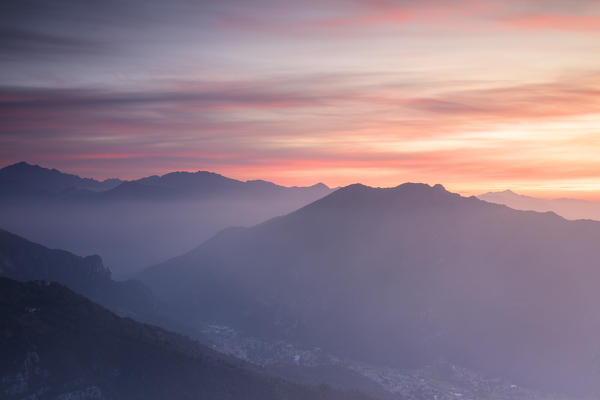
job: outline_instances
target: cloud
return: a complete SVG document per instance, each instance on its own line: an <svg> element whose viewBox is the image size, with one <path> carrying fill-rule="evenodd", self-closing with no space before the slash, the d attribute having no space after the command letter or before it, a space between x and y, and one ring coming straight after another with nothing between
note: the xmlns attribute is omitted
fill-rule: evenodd
<svg viewBox="0 0 600 400"><path fill-rule="evenodd" d="M507 28L531 31L542 31L553 30L579 32L597 32L600 28L600 8L589 7L592 2L580 1L569 2L560 0L554 1L533 0L529 1L458 0L451 2L440 0L413 1L373 0L355 0L343 2L332 1L317 3L311 8L314 12L306 13L304 8L288 5L288 9L295 10L295 13L281 11L275 19L272 15L248 13L247 9L241 8L224 10L215 16L219 21L221 27L228 29L252 31L269 35L300 36L305 38L328 34L348 36L359 36L369 32L382 34L380 30L393 28L397 32L413 33L418 32L487 32L494 35L499 30Z"/></svg>
<svg viewBox="0 0 600 400"><path fill-rule="evenodd" d="M5 150L2 159L48 157L74 162L112 160L123 165L168 165L202 163L206 168L240 173L244 168L257 173L268 170L296 171L314 168L371 168L386 170L410 171L417 176L473 177L477 174L505 179L539 167L534 162L548 159L532 154L541 149L562 148L580 152L585 146L574 133L556 133L562 127L551 125L568 117L565 127L589 136L593 127L575 122L588 116L600 115L600 88L596 73L563 77L553 82L505 86L477 81L476 88L464 81L465 89L457 90L455 83L440 87L435 95L425 97L418 94L432 86L432 82L378 82L366 84L370 79L357 82L357 77L300 76L267 80L214 82L172 82L163 88L133 91L112 91L87 88L69 89L5 87L0 89L0 143ZM502 166L508 158L517 161L514 167ZM516 159L510 155L517 148L524 157ZM569 138L561 145L556 144L556 137ZM573 159L555 165L576 165ZM589 164L590 157L582 155L582 164ZM477 165L489 167L477 173ZM557 177L574 170L566 168Z"/></svg>
<svg viewBox="0 0 600 400"><path fill-rule="evenodd" d="M290 137L292 142L301 142L297 135L324 138L356 137L372 135L373 139L391 136L406 138L442 136L460 132L488 129L511 122L543 120L600 113L600 82L597 74L582 74L575 76L566 76L554 82L501 86L491 82L481 87L460 89L439 87L437 93L421 96L432 84L426 81L419 83L385 82L357 83L354 75L332 79L316 76L303 76L246 81L171 83L162 88L131 91L112 91L87 88L69 89L0 87L0 136L49 132L103 132L103 136L148 135L177 130L180 135L203 135L209 132L224 133L241 138L246 131L259 138Z"/></svg>
<svg viewBox="0 0 600 400"><path fill-rule="evenodd" d="M267 87L260 82L249 84L245 82L236 82L216 84L210 82L194 83L195 87L187 88L120 92L94 89L70 89L5 87L0 89L0 110L13 110L90 109L110 109L120 107L129 107L148 106L165 104L194 106L200 108L233 108L242 107L255 108L270 107L275 108L298 107L306 105L316 105L327 98L311 91L290 90Z"/></svg>
<svg viewBox="0 0 600 400"><path fill-rule="evenodd" d="M549 14L528 14L512 16L504 19L504 22L512 26L529 30L550 30L569 31L593 33L600 33L600 15L590 16L592 15L571 15Z"/></svg>
<svg viewBox="0 0 600 400"><path fill-rule="evenodd" d="M2 48L0 55L0 59L10 59L20 57L24 55L38 58L50 55L55 56L91 54L104 54L108 51L109 46L100 42L89 40L59 36L55 35L28 30L4 28L0 27L0 48Z"/></svg>
<svg viewBox="0 0 600 400"><path fill-rule="evenodd" d="M0 10L0 95L0 160L49 160L60 165L94 169L93 175L105 177L122 168L130 177L173 169L213 169L256 178L304 179L323 174L334 185L346 182L366 170L371 182L434 178L439 182L518 179L524 172L544 179L593 174L592 150L597 149L597 117L600 113L600 74L564 72L597 68L596 41L598 7L587 1L533 0L460 0L453 2L438 0L335 0L296 2L265 0L216 2L212 1L151 1L23 0L3 3Z"/></svg>

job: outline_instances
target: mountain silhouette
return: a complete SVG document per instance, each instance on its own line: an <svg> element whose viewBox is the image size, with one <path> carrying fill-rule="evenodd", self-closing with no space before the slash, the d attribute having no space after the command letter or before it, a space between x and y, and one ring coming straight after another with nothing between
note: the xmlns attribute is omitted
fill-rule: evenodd
<svg viewBox="0 0 600 400"><path fill-rule="evenodd" d="M79 191L102 191L111 189L119 185L121 181L117 179L111 179L100 181L88 178L82 178L78 176L61 172L55 169L49 169L23 162L20 162L0 169L0 197L29 196L37 196L43 198L51 196L63 195Z"/></svg>
<svg viewBox="0 0 600 400"><path fill-rule="evenodd" d="M294 384L268 376L251 366L215 352L184 337L153 326L142 324L126 318L121 318L61 285L44 281L22 283L5 278L0 278L0 355L0 392L2 399L10 400L27 398L43 400L72 399L95 399L99 400L126 399L132 400L193 399L267 400L271 399L308 400L367 399L358 393L340 392L324 387L318 388Z"/></svg>
<svg viewBox="0 0 600 400"><path fill-rule="evenodd" d="M308 187L284 187L270 182L258 180L244 181L235 180L212 172L204 171L192 172L174 172L159 176L152 176L123 183L116 187L103 193L97 199L106 200L140 200L145 201L168 200L179 200L191 198L218 198L224 196L234 196L238 198L247 196L254 197L295 196L308 202L323 196L331 191L327 186L321 183Z"/></svg>
<svg viewBox="0 0 600 400"><path fill-rule="evenodd" d="M0 219L2 228L49 247L65 249L77 254L101 254L106 264L117 278L125 278L147 266L162 261L189 250L228 226L250 226L275 216L286 214L328 194L333 190L322 184L306 187L285 187L264 181L239 181L209 172L177 172L114 184L105 190L99 190L98 182L23 163L4 168L0 174ZM90 190L90 182L95 182L94 190ZM22 170L28 173L16 173Z"/></svg>
<svg viewBox="0 0 600 400"><path fill-rule="evenodd" d="M241 181L225 177L219 174L207 171L189 172L177 171L160 176L155 175L135 180L125 181L118 179L109 179L102 181L89 178L82 178L76 175L64 173L56 169L50 169L24 162L20 162L0 169L0 197L31 197L41 199L52 197L62 200L96 201L117 200L136 200L140 201L175 200L203 197L217 197L225 195L248 196L267 196L293 194L301 197L305 195L310 202L332 191L322 183L306 187L287 187L261 180Z"/></svg>
<svg viewBox="0 0 600 400"><path fill-rule="evenodd" d="M509 207L520 210L529 210L543 212L551 211L565 218L573 220L582 219L590 219L600 221L600 203L596 202L577 199L562 198L554 199L544 199L528 196L521 195L509 190L497 192L490 192L477 196L481 199L492 203L503 204Z"/></svg>
<svg viewBox="0 0 600 400"><path fill-rule="evenodd" d="M600 223L589 221L568 221L552 213L525 212L448 192L441 185L408 184L382 189L358 185L347 186L294 212L249 228L227 229L188 253L147 269L140 277L162 299L170 304L173 315L191 321L228 325L251 335L319 347L339 356L399 367L419 367L441 357L484 374L509 379L523 386L570 393L599 393L600 317L596 304L600 301L596 283L600 277L597 245L600 241Z"/></svg>
<svg viewBox="0 0 600 400"><path fill-rule="evenodd" d="M132 280L119 282L112 280L110 270L104 266L101 258L97 255L81 257L63 250L51 249L27 240L4 230L0 230L0 275L9 278L20 281L41 280L56 281L120 314L143 319L152 319L156 317L157 311L157 303L150 290L140 282Z"/></svg>

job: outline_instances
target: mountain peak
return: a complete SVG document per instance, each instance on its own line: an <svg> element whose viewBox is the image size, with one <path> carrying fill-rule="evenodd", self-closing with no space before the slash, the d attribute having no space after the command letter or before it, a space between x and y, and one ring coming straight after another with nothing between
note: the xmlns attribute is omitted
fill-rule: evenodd
<svg viewBox="0 0 600 400"><path fill-rule="evenodd" d="M517 197L515 196L522 197L526 197L524 196L519 194L509 189L505 189L507 190L497 191L493 191L487 192L479 196L499 195L510 196Z"/></svg>
<svg viewBox="0 0 600 400"><path fill-rule="evenodd" d="M25 161L23 161L4 167L7 168L23 168L32 167L35 165L30 164Z"/></svg>
<svg viewBox="0 0 600 400"><path fill-rule="evenodd" d="M34 196L38 195L47 196L57 195L67 191L80 189L84 190L99 191L106 190L114 187L121 182L115 179L111 179L100 182L94 179L88 178L82 178L76 175L62 172L56 169L51 169L21 161L15 164L10 165L0 169L0 194L11 196Z"/></svg>
<svg viewBox="0 0 600 400"><path fill-rule="evenodd" d="M394 207L400 204L407 205L426 202L427 203L436 204L460 197L460 195L449 192L440 184L432 186L422 183L407 182L394 187L383 188L377 187L372 187L358 183L353 184L340 188L329 195L306 207L349 208L367 208Z"/></svg>
<svg viewBox="0 0 600 400"><path fill-rule="evenodd" d="M310 188L319 189L330 189L327 185L321 182L319 182L311 186L310 187Z"/></svg>
<svg viewBox="0 0 600 400"><path fill-rule="evenodd" d="M385 188L368 186L360 183L352 184L338 190L340 191L350 193L378 193L390 195L395 194L424 194L422 195L441 193L452 194L448 192L442 184L436 184L432 186L424 183L407 182L394 187L389 187Z"/></svg>
<svg viewBox="0 0 600 400"><path fill-rule="evenodd" d="M15 172L38 171L46 170L51 171L58 171L54 169L50 170L51 169L44 168L36 164L31 164L25 161L22 161L17 163L9 165L1 169L1 170L9 172L10 171Z"/></svg>
<svg viewBox="0 0 600 400"><path fill-rule="evenodd" d="M428 191L443 192L447 192L444 186L438 183L432 186L426 183L422 183L406 182L395 187L394 189L397 189L409 191L422 191L426 192Z"/></svg>
<svg viewBox="0 0 600 400"><path fill-rule="evenodd" d="M257 179L253 180L249 180L245 181L245 183L250 184L255 184L272 187L275 187L280 186L272 182L260 179Z"/></svg>

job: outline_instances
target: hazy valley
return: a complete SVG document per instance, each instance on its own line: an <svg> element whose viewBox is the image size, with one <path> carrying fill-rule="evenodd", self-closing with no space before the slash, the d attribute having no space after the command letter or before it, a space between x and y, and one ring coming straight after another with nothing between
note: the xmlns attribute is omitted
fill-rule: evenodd
<svg viewBox="0 0 600 400"><path fill-rule="evenodd" d="M127 182L116 179L100 182L25 163L19 163L0 169L0 220L3 228L50 247L65 249L80 254L100 254L115 276L128 277L145 267L190 250L219 231L230 226L249 226L275 216L285 214L328 194L332 190L321 184L305 188L287 188L263 181L241 182L208 172L167 174Z"/></svg>
<svg viewBox="0 0 600 400"><path fill-rule="evenodd" d="M3 0L0 4L0 400L600 400L600 0L426 0L223 0Z"/></svg>
<svg viewBox="0 0 600 400"><path fill-rule="evenodd" d="M83 180L71 178L66 187L56 184L39 189L3 191L3 217L25 230L50 232L55 228L60 236L64 225L53 226L44 218L31 224L31 215L52 214L53 221L72 221L75 232L85 244L120 229L133 236L129 223L163 207L181 215L190 210L178 207L183 198L204 215L213 214L205 199L240 198L247 207L277 203L279 211L300 202L296 210L251 226L226 228L172 259L151 265L128 280L117 280L98 255L82 257L63 250L50 249L8 231L0 231L0 275L20 282L2 280L3 339L0 345L5 353L0 391L10 399L69 399L162 398L178 390L177 398L360 398L417 400L426 399L589 399L599 393L600 353L596 339L600 329L595 282L600 276L595 261L600 234L600 222L566 220L554 214L518 210L449 192L443 186L408 183L392 188L374 188L357 184L324 193L325 188L284 188L262 182L250 187L212 173L167 175L176 182L162 185L163 176L149 179L154 183L140 190L135 183L118 195L109 194L123 185L91 190L78 187ZM175 217L165 229L155 227L158 236L139 236L118 244L124 249L134 243L151 250L159 237L188 238L189 231ZM104 222L86 230L72 208L81 207ZM124 203L141 213L129 216L101 214L121 209ZM28 171L47 174L48 170L21 164ZM115 350L129 342L138 344L123 353ZM40 188L35 182L26 185L21 175L20 187ZM160 385L159 390L145 384L147 378ZM75 344L66 347L64 340L72 335ZM220 223L234 216L223 214ZM158 326L143 325L123 317ZM81 295L109 310L84 300ZM64 179L57 170L51 175Z"/></svg>

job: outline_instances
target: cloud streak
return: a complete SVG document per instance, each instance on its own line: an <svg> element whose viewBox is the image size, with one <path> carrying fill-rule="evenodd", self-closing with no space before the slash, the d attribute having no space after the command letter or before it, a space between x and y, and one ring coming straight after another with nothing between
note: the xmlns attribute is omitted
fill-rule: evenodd
<svg viewBox="0 0 600 400"><path fill-rule="evenodd" d="M581 15L577 16L546 14L528 15L515 16L505 19L506 23L515 27L530 30L546 30L548 29L555 30L600 33L600 15L594 16Z"/></svg>
<svg viewBox="0 0 600 400"><path fill-rule="evenodd" d="M409 96L406 87L414 93L426 92L431 85L396 82L370 85L353 83L353 76L322 82L323 77L298 77L252 82L172 82L163 90L109 92L95 89L0 88L0 140L5 148L13 151L16 143L21 150L10 156L16 159L48 159L78 166L83 162L107 162L141 175L151 165L167 169L211 169L245 178L272 177L289 184L304 183L308 175L319 173L330 177L332 185L352 182L350 175L364 169L375 183L382 184L393 176L397 180L434 177L440 182L459 182L492 179L505 181L525 176L542 180L594 177L597 165L593 154L580 152L587 142L571 132L560 132L560 122L588 134L596 129L584 120L600 115L600 86L596 74L584 74L546 83L496 86L491 82L483 87L464 90L441 89L435 96ZM547 152L558 140L561 148L580 153L578 158L557 160L554 155L530 157L541 150ZM515 148L519 148L523 157L513 155Z"/></svg>
<svg viewBox="0 0 600 400"><path fill-rule="evenodd" d="M333 186L357 181L388 186L405 180L439 182L467 191L487 191L489 185L538 185L560 188L569 180L586 182L596 176L600 106L600 47L597 37L600 8L598 2L549 0L506 1L478 0L441 1L339 0L284 2L274 0L169 2L132 0L99 2L66 0L54 2L32 0L2 4L0 18L0 144L0 161L5 164L23 159L97 177L136 177L178 169L210 169L237 177L273 179L286 184L311 184L318 177Z"/></svg>

